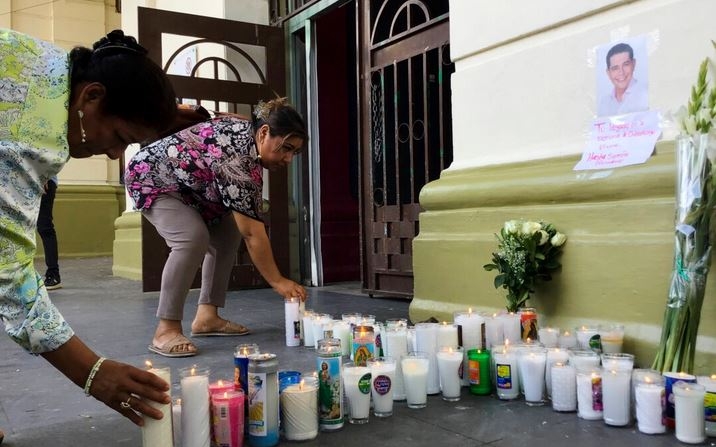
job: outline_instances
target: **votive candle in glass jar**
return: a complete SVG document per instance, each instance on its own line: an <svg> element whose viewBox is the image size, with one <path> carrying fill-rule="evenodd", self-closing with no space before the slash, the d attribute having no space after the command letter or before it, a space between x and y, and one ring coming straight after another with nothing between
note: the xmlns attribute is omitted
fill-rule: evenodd
<svg viewBox="0 0 716 447"><path fill-rule="evenodd" d="M416 345L416 351L427 353L429 361L429 367L427 389L427 393L431 395L440 393L440 386L436 355L438 350L437 339L439 327L439 323L418 323L415 325Z"/></svg>
<svg viewBox="0 0 716 447"><path fill-rule="evenodd" d="M413 351L404 355L401 359L401 365L406 391L406 396L407 404L409 408L417 409L426 407L427 403L427 392L429 365L429 357L427 353Z"/></svg>
<svg viewBox="0 0 716 447"><path fill-rule="evenodd" d="M518 358L520 374L520 379L524 381L524 393L526 405L535 406L544 405L545 375L547 349L540 347L528 347Z"/></svg>
<svg viewBox="0 0 716 447"><path fill-rule="evenodd" d="M394 325L386 328L385 347L385 353L387 357L391 357L396 360L396 369L393 386L393 400L398 401L405 400L406 396L400 359L405 354L408 352L407 341L407 326L399 325Z"/></svg>
<svg viewBox="0 0 716 447"><path fill-rule="evenodd" d="M624 333L624 326L619 324L614 324L612 325L608 325L600 326L600 334L602 349L602 353L618 353L622 352Z"/></svg>
<svg viewBox="0 0 716 447"><path fill-rule="evenodd" d="M567 364L569 360L569 353L567 350L557 347L552 348L547 348L547 359L545 377L545 382L547 394L548 397L551 397L552 391L552 382L551 378L552 366L557 363Z"/></svg>
<svg viewBox="0 0 716 447"><path fill-rule="evenodd" d="M341 340L334 338L329 339L324 339L320 341L316 356L318 377L319 407L319 428L324 431L333 431L342 428L344 424L343 393L342 380L341 382L342 359Z"/></svg>
<svg viewBox="0 0 716 447"><path fill-rule="evenodd" d="M359 366L366 366L369 358L375 357L375 337L373 327L366 325L358 325L353 328L352 356L354 363Z"/></svg>
<svg viewBox="0 0 716 447"><path fill-rule="evenodd" d="M569 363L575 367L578 371L581 369L589 369L598 368L600 365L600 356L596 352L589 350L569 350Z"/></svg>
<svg viewBox="0 0 716 447"><path fill-rule="evenodd" d="M577 369L577 388L578 410L578 416L583 419L588 420L599 420L603 419L603 403L602 386L601 369L593 368L595 369Z"/></svg>
<svg viewBox="0 0 716 447"><path fill-rule="evenodd" d="M488 395L492 392L491 379L491 358L490 351L485 349L473 349L468 352L468 374L471 394L482 395Z"/></svg>
<svg viewBox="0 0 716 447"><path fill-rule="evenodd" d="M674 395L675 417L675 434L677 439L682 442L692 444L698 444L705 441L704 409L705 387L697 383L678 382L672 385L672 390Z"/></svg>
<svg viewBox="0 0 716 447"><path fill-rule="evenodd" d="M560 334L558 341L558 346L563 349L577 349L577 341L576 336L573 332L565 331Z"/></svg>
<svg viewBox="0 0 716 447"><path fill-rule="evenodd" d="M369 367L349 362L343 365L342 372L342 377L344 389L348 405L349 422L352 424L363 424L368 423L370 410L371 384L371 372Z"/></svg>
<svg viewBox="0 0 716 447"><path fill-rule="evenodd" d="M634 355L626 353L602 353L601 358L602 366L606 369L610 370L614 369L619 370L623 370L631 372L633 370L634 360L635 359Z"/></svg>
<svg viewBox="0 0 716 447"><path fill-rule="evenodd" d="M521 337L523 341L528 339L532 340L536 340L539 338L538 327L538 316L535 308L529 307L524 307L519 310L521 329Z"/></svg>
<svg viewBox="0 0 716 447"><path fill-rule="evenodd" d="M577 347L582 350L593 350L601 354L601 344L598 326L583 325L574 329L577 339Z"/></svg>
<svg viewBox="0 0 716 447"><path fill-rule="evenodd" d="M463 366L463 349L459 347L444 346L436 353L440 387L442 395L442 399L448 401L457 401L460 399L461 385L461 378L460 374Z"/></svg>
<svg viewBox="0 0 716 447"><path fill-rule="evenodd" d="M576 411L577 407L577 396L576 369L572 366L562 362L558 362L547 366L551 369L551 387L552 393L551 397L552 403L552 407L555 411L562 412L569 412Z"/></svg>
<svg viewBox="0 0 716 447"><path fill-rule="evenodd" d="M653 375L633 376L633 380L638 380L634 387L635 401L635 407L638 430L642 433L649 434L658 434L665 433L666 429L664 424L663 415L665 396L664 380L662 376L654 377Z"/></svg>
<svg viewBox="0 0 716 447"><path fill-rule="evenodd" d="M280 393L281 423L283 430L284 436L287 440L300 441L314 439L318 433L318 386L316 381L302 379L299 383L289 385Z"/></svg>
<svg viewBox="0 0 716 447"><path fill-rule="evenodd" d="M604 420L607 425L618 426L627 426L630 422L631 418L630 403L631 405L630 394L631 369L607 369L605 368L602 373L603 413Z"/></svg>
<svg viewBox="0 0 716 447"><path fill-rule="evenodd" d="M376 417L387 417L393 415L393 384L395 383L396 369L396 361L391 357L378 357L368 360L367 364L370 370L371 376L371 394L373 405L373 412Z"/></svg>
<svg viewBox="0 0 716 447"><path fill-rule="evenodd" d="M705 424L705 432L707 436L716 437L716 374L709 376L703 376L697 377L697 382L705 387L706 392L704 402Z"/></svg>
<svg viewBox="0 0 716 447"><path fill-rule="evenodd" d="M182 399L182 445L207 446L210 444L210 405L209 382L209 369L195 366L183 368L179 370Z"/></svg>
<svg viewBox="0 0 716 447"><path fill-rule="evenodd" d="M664 372L663 376L665 380L665 390L666 404L664 412L664 418L667 428L673 429L675 426L675 410L674 405L675 399L672 391L672 387L676 382L681 381L689 383L696 383L696 376L682 372Z"/></svg>
<svg viewBox="0 0 716 447"><path fill-rule="evenodd" d="M519 397L519 378L517 368L517 354L513 349L503 346L502 350L496 350L492 353L494 358L496 391L499 399L504 400L511 400Z"/></svg>
<svg viewBox="0 0 716 447"><path fill-rule="evenodd" d="M276 354L269 353L249 354L249 368L248 373L249 391L247 395L249 403L248 423L249 445L253 447L271 447L279 444L279 412L278 360Z"/></svg>
<svg viewBox="0 0 716 447"><path fill-rule="evenodd" d="M539 337L539 341L547 348L553 348L558 347L559 343L560 329L555 327L543 327L538 330Z"/></svg>

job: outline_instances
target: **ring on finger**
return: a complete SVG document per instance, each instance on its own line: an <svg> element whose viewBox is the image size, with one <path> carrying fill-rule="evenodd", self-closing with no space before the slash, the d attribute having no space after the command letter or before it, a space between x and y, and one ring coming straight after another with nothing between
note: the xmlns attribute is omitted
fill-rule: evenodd
<svg viewBox="0 0 716 447"><path fill-rule="evenodd" d="M124 409L128 409L132 408L130 401L132 397L133 396L129 396L127 400L123 402L120 402L120 407Z"/></svg>

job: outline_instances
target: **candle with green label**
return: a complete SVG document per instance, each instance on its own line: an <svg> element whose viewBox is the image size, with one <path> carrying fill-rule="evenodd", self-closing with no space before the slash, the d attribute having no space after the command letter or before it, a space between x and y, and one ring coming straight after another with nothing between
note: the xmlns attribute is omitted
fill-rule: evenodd
<svg viewBox="0 0 716 447"><path fill-rule="evenodd" d="M468 351L468 372L470 391L472 394L481 395L489 395L492 391L490 376L490 354L489 350L481 349L473 349Z"/></svg>

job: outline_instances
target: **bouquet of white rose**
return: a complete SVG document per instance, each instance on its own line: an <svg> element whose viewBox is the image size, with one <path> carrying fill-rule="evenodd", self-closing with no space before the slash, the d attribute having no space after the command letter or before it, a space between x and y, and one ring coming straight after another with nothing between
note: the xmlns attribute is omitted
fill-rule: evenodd
<svg viewBox="0 0 716 447"><path fill-rule="evenodd" d="M486 271L498 270L494 283L495 288L505 288L508 292L506 309L511 312L515 312L526 303L538 281L548 281L552 279L551 272L561 267L557 259L567 238L564 234L560 233L550 223L515 220L510 220L505 223L500 233L496 235L498 242L498 251L492 253L492 263L484 265Z"/></svg>

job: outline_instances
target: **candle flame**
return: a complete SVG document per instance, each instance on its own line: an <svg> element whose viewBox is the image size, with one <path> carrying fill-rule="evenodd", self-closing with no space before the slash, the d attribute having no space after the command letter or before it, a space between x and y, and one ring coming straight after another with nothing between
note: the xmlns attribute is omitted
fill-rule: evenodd
<svg viewBox="0 0 716 447"><path fill-rule="evenodd" d="M447 321L443 321L442 324L443 325L447 325L448 324Z"/></svg>
<svg viewBox="0 0 716 447"><path fill-rule="evenodd" d="M648 384L652 383L652 379L648 376L644 378L644 382Z"/></svg>
<svg viewBox="0 0 716 447"><path fill-rule="evenodd" d="M228 398L228 391L225 391L224 393L224 397L225 399Z"/></svg>
<svg viewBox="0 0 716 447"><path fill-rule="evenodd" d="M497 313L493 313L493 318L496 318L497 317Z"/></svg>
<svg viewBox="0 0 716 447"><path fill-rule="evenodd" d="M194 367L193 367L190 369L190 373L193 377L196 373L196 368Z"/></svg>
<svg viewBox="0 0 716 447"><path fill-rule="evenodd" d="M303 390L304 385L305 381L306 380L302 379L301 380L299 384L299 389L302 390Z"/></svg>
<svg viewBox="0 0 716 447"><path fill-rule="evenodd" d="M223 380L219 379L217 382L217 384L219 387L223 387L224 385L224 384Z"/></svg>
<svg viewBox="0 0 716 447"><path fill-rule="evenodd" d="M152 369L153 366L151 361L146 359L145 364L147 368L148 369Z"/></svg>
<svg viewBox="0 0 716 447"><path fill-rule="evenodd" d="M505 339L504 345L506 349L507 348L509 344L509 339Z"/></svg>
<svg viewBox="0 0 716 447"><path fill-rule="evenodd" d="M556 363L552 366L561 367L565 366L565 364L561 362L558 362Z"/></svg>
<svg viewBox="0 0 716 447"><path fill-rule="evenodd" d="M564 336L569 336L571 335L569 331L565 331L563 335Z"/></svg>
<svg viewBox="0 0 716 447"><path fill-rule="evenodd" d="M716 380L716 374L714 374L709 377L713 380Z"/></svg>
<svg viewBox="0 0 716 447"><path fill-rule="evenodd" d="M468 308L468 313L471 317L472 312L472 308L470 308L472 307Z"/></svg>
<svg viewBox="0 0 716 447"><path fill-rule="evenodd" d="M532 341L530 337L527 337L526 342L526 343L530 344L528 343L532 343Z"/></svg>

